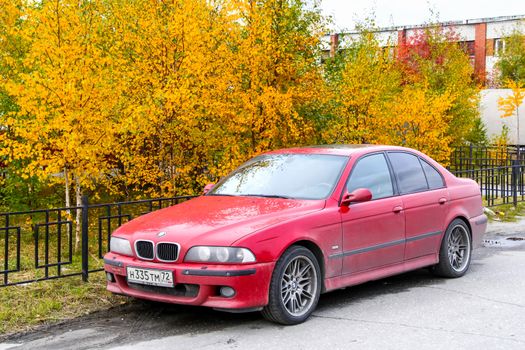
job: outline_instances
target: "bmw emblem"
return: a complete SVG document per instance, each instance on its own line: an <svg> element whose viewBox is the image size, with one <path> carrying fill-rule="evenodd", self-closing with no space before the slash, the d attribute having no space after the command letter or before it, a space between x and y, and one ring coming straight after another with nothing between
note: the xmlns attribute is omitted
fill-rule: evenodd
<svg viewBox="0 0 525 350"><path fill-rule="evenodd" d="M156 235L159 237L162 237L166 235L166 232L164 231L160 232Z"/></svg>

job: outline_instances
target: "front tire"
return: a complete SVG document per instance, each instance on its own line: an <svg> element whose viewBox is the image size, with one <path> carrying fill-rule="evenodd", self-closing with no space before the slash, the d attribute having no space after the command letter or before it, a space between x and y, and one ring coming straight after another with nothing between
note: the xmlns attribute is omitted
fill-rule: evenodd
<svg viewBox="0 0 525 350"><path fill-rule="evenodd" d="M439 263L433 267L433 271L436 275L449 278L457 278L463 276L467 271L470 265L471 259L472 244L470 231L465 222L460 219L455 219L448 227L441 244L439 256Z"/></svg>
<svg viewBox="0 0 525 350"><path fill-rule="evenodd" d="M301 246L291 246L280 258L277 263L272 276L269 293L269 304L262 311L262 315L270 321L286 325L292 325L304 322L316 308L319 298L321 290L321 280L322 278L318 261L312 252L306 248Z"/></svg>

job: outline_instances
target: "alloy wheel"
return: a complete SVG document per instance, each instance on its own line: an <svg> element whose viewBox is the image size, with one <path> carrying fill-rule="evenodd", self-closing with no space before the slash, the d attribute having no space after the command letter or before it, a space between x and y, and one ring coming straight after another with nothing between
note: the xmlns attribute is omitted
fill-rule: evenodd
<svg viewBox="0 0 525 350"><path fill-rule="evenodd" d="M296 257L289 262L284 271L281 281L281 299L282 303L288 312L294 316L301 316L309 311L314 301L317 290L317 273L312 261L308 257L300 255Z"/></svg>
<svg viewBox="0 0 525 350"><path fill-rule="evenodd" d="M464 270L467 266L469 261L471 249L470 244L470 237L468 233L462 225L456 225L452 230L448 238L448 256L450 265L455 271L460 272Z"/></svg>

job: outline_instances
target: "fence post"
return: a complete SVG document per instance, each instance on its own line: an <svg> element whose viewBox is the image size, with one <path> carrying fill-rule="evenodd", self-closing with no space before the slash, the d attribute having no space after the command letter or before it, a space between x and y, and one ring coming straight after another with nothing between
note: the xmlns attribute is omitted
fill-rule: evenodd
<svg viewBox="0 0 525 350"><path fill-rule="evenodd" d="M81 211L82 216L81 237L81 248L82 280L87 283L88 280L89 267L88 260L88 227L89 229L88 220L88 209L89 201L87 195L82 196L81 208L82 212Z"/></svg>
<svg viewBox="0 0 525 350"><path fill-rule="evenodd" d="M469 170L474 169L473 160L473 146L471 142L469 145Z"/></svg>
<svg viewBox="0 0 525 350"><path fill-rule="evenodd" d="M517 192L518 194L517 187L518 183L519 163L520 163L518 159L514 159L513 161L512 159L512 167L511 184L512 188L513 204L516 208L517 204Z"/></svg>

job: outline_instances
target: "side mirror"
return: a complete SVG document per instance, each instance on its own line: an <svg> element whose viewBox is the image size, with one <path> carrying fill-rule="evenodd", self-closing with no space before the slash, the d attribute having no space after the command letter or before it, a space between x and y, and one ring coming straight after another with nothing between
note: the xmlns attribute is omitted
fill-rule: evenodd
<svg viewBox="0 0 525 350"><path fill-rule="evenodd" d="M203 194L207 194L214 186L216 184L212 183L210 183L206 185L203 190Z"/></svg>
<svg viewBox="0 0 525 350"><path fill-rule="evenodd" d="M372 194L369 189L363 188L359 188L350 193L346 193L343 197L341 202L341 206L349 206L351 203L356 202L363 202L370 201L372 198Z"/></svg>

